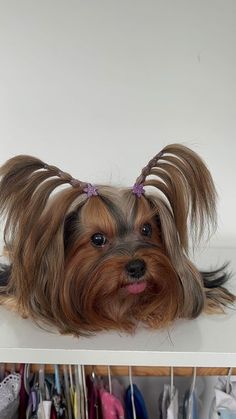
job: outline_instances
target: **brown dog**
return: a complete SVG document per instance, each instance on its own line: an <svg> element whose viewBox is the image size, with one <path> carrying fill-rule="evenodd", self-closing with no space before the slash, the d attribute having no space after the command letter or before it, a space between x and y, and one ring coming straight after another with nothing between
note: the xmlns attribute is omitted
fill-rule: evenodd
<svg viewBox="0 0 236 419"><path fill-rule="evenodd" d="M5 220L4 241L9 257L9 265L2 265L0 273L0 303L18 311L23 316L29 316L39 323L55 325L61 333L71 333L78 336L102 330L116 329L132 332L140 320L154 328L161 328L177 318L195 318L204 310L208 312L218 312L235 301L235 297L222 286L228 279L223 267L216 271L202 273L192 264L188 257L189 224L194 237L199 239L209 226L215 226L216 214L215 207L216 193L210 173L199 156L188 148L177 143L166 147L149 162L131 188L119 188L85 183L73 178L68 174L33 157L21 155L8 160L0 170L0 208Z"/></svg>

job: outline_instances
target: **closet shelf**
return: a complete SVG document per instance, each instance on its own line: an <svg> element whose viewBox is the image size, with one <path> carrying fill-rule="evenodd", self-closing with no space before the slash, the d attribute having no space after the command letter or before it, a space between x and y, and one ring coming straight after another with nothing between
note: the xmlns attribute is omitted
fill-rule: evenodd
<svg viewBox="0 0 236 419"><path fill-rule="evenodd" d="M156 331L140 327L133 336L118 332L101 333L89 338L77 338L70 336L62 336L57 333L49 333L39 328L29 319L22 319L17 314L7 311L4 307L0 307L0 362L13 363L28 362L26 363L63 364L104 365L125 366L129 365L138 366L155 366L164 367L168 366L183 367L236 367L236 340L235 336L236 314L236 309L228 309L226 315L202 315L198 318L193 320L180 320L176 322L167 330ZM234 273L228 287L236 294L236 248L211 248L200 251L195 257L195 261L200 269L215 268L226 261L231 261L230 270Z"/></svg>
<svg viewBox="0 0 236 419"><path fill-rule="evenodd" d="M132 366L132 376L142 376L146 377L150 376L165 377L169 377L171 374L171 367L141 366ZM229 373L229 368L206 368L198 367L196 371L198 376L225 376ZM94 366L85 366L85 371L88 375L94 372L98 376L106 376L109 374L107 365L105 366L96 365ZM193 377L193 367L173 367L174 376L183 377ZM129 376L129 366L111 366L110 369L112 376ZM46 373L53 374L54 372L54 364L45 364L44 367ZM42 364L31 364L29 369L33 372L38 372ZM5 366L6 370L11 371L12 367L12 363L6 363ZM14 370L18 372L20 368L20 364L14 364ZM236 376L236 368L233 368L231 374ZM59 368L63 375L63 371L64 365L60 365Z"/></svg>

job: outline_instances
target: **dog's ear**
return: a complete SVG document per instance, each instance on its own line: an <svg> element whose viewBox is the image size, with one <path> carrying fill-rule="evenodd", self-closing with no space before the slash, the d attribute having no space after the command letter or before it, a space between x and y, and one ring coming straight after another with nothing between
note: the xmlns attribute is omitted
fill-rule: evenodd
<svg viewBox="0 0 236 419"><path fill-rule="evenodd" d="M58 288L64 272L64 223L69 210L73 204L82 194L85 184L73 178L67 173L60 171L57 167L48 165L35 157L21 155L8 160L0 169L0 211L5 220L4 237L5 245L9 252L12 269L9 290L14 288L14 294L23 310L30 311L29 305L36 307L41 307L41 312L49 310L46 314L50 317L51 309L49 300L54 296L56 301L56 292L61 292ZM54 190L62 185L64 186L59 190Z"/></svg>
<svg viewBox="0 0 236 419"><path fill-rule="evenodd" d="M168 204L161 199L157 199L155 195L148 197L151 208L158 216L158 223L160 227L163 246L178 277L180 286L182 291L182 299L179 305L178 317L187 318L194 318L198 316L202 310L205 304L205 297L203 288L201 275L198 271L186 256L179 244L179 238L172 211Z"/></svg>
<svg viewBox="0 0 236 419"><path fill-rule="evenodd" d="M188 221L190 225L193 238L198 242L207 229L209 234L211 227L216 228L216 192L211 175L204 162L195 152L180 144L173 144L167 146L151 160L148 164L142 171L142 173L136 181L136 184L143 184L144 186L152 186L158 189L161 194L161 198L166 201L173 215L181 246L187 251L188 245Z"/></svg>

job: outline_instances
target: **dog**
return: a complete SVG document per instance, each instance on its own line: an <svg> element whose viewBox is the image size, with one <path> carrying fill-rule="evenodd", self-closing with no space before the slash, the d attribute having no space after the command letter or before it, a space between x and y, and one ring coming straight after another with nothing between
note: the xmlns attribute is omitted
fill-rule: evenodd
<svg viewBox="0 0 236 419"><path fill-rule="evenodd" d="M39 324L54 326L62 334L87 335L106 330L116 330L134 333L138 324L157 329L168 327L176 318L194 319L202 312L213 313L224 312L224 308L233 304L236 297L224 287L229 277L225 266L213 271L202 272L189 260L189 238L196 245L203 235L216 228L216 190L210 173L204 162L194 151L180 144L172 144L166 146L148 162L132 187L122 188L87 183L74 178L69 174L32 156L18 155L8 160L0 169L0 209L4 223L4 241L9 263L0 265L0 303L12 310L16 310L23 317L30 317Z"/></svg>

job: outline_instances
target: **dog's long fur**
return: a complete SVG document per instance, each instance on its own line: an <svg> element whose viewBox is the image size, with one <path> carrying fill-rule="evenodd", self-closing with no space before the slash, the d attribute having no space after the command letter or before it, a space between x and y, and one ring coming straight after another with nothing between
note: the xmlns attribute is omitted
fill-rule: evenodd
<svg viewBox="0 0 236 419"><path fill-rule="evenodd" d="M4 234L5 248L9 257L9 265L2 265L0 271L0 303L19 312L24 317L30 316L37 322L56 326L61 333L71 333L77 336L103 330L116 329L132 332L140 321L156 329L167 325L176 318L195 318L203 311L212 313L222 311L224 307L235 302L235 297L223 286L229 277L224 268L210 272L200 272L188 258L189 226L195 240L199 241L203 234L216 226L216 193L212 178L204 162L195 152L179 144L173 144L166 147L146 165L136 182L143 184L145 191L140 197L134 194L132 188L117 188L96 184L98 196L87 197L84 191L84 183L76 180L56 167L48 165L36 157L20 155L9 160L0 168L0 208L5 225ZM146 272L137 282L143 281L147 285L144 291L137 294L129 293L129 285L135 282L127 273L127 265L132 259L145 261ZM91 242L91 237L98 232L104 234L107 240L104 246L97 248ZM150 225L153 233L148 237L143 235L143 225Z"/></svg>

